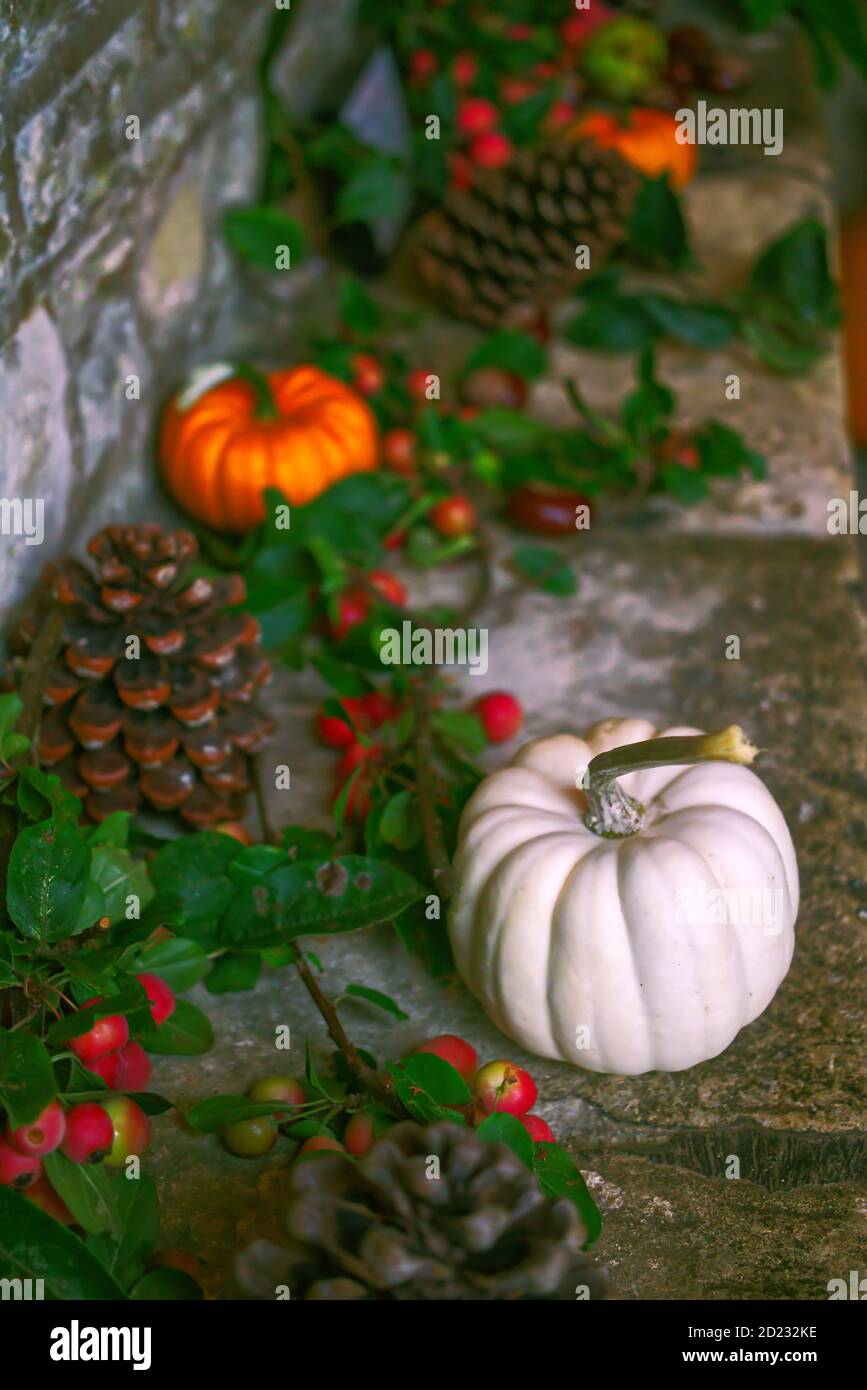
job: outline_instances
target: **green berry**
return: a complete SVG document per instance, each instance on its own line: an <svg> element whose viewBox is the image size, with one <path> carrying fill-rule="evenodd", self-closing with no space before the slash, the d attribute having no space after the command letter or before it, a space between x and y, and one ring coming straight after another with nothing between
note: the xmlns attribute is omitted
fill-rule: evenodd
<svg viewBox="0 0 867 1390"><path fill-rule="evenodd" d="M231 1153L243 1157L254 1157L262 1155L270 1151L276 1142L278 1135L277 1127L270 1116L259 1116L240 1121L227 1127L222 1133L223 1142Z"/></svg>

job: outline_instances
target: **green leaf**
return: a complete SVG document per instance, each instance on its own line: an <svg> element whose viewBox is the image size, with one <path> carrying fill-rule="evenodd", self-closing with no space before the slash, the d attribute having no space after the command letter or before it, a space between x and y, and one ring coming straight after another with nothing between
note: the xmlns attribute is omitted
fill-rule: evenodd
<svg viewBox="0 0 867 1390"><path fill-rule="evenodd" d="M583 1177L569 1153L559 1145L544 1142L535 1144L533 1166L540 1189L546 1197L568 1197L576 1207L588 1233L583 1248L587 1248L595 1242L601 1230L601 1216L587 1188Z"/></svg>
<svg viewBox="0 0 867 1390"><path fill-rule="evenodd" d="M227 872L233 883L240 887L245 887L262 881L276 868L288 862L285 850L266 844L259 844L243 848L240 854L229 864Z"/></svg>
<svg viewBox="0 0 867 1390"><path fill-rule="evenodd" d="M57 1088L50 1056L44 1045L34 1033L22 1031L10 1032L3 1028L0 1032L0 1100L7 1113L9 1123L13 1128L33 1122L56 1096Z"/></svg>
<svg viewBox="0 0 867 1390"><path fill-rule="evenodd" d="M403 1059L396 1065L402 1075L437 1103L446 1106L468 1104L472 1099L472 1093L466 1081L454 1067L443 1059L431 1053L417 1053Z"/></svg>
<svg viewBox="0 0 867 1390"><path fill-rule="evenodd" d="M479 367L486 366L496 366L512 372L527 380L535 379L545 372L547 364L547 355L541 344L531 336L517 331L501 331L485 339L471 354L464 365L462 375L467 375Z"/></svg>
<svg viewBox="0 0 867 1390"><path fill-rule="evenodd" d="M360 855L348 855L320 862L306 861L276 869L263 883L255 886L246 899L240 894L222 925L222 944L256 950L307 935L340 933L390 920L425 893L424 887L395 865Z"/></svg>
<svg viewBox="0 0 867 1390"><path fill-rule="evenodd" d="M187 1272L167 1267L163 1267L149 1271L134 1285L129 1294L130 1299L139 1300L195 1301L203 1299L203 1291L197 1282Z"/></svg>
<svg viewBox="0 0 867 1390"><path fill-rule="evenodd" d="M76 825L81 813L81 801L64 787L58 775L47 773L38 767L28 766L19 771L17 786L17 797L19 808L29 819L38 820L53 816L58 820L67 820Z"/></svg>
<svg viewBox="0 0 867 1390"><path fill-rule="evenodd" d="M272 207L254 206L229 209L224 213L223 224L224 233L231 248L238 256L262 269L277 271L278 248L288 247L293 268L305 258L307 247L306 235L297 220Z"/></svg>
<svg viewBox="0 0 867 1390"><path fill-rule="evenodd" d="M340 1083L320 1078L314 1063L309 1039L306 1044L305 1075L306 1080L311 1089L319 1095L335 1104L342 1101L345 1095L345 1088Z"/></svg>
<svg viewBox="0 0 867 1390"><path fill-rule="evenodd" d="M118 1178L113 1181L111 1195L113 1206L111 1230L89 1239L88 1244L107 1269L127 1287L131 1275L134 1280L141 1276L141 1260L152 1254L159 1240L160 1216L156 1185L148 1175L142 1175L137 1179Z"/></svg>
<svg viewBox="0 0 867 1390"><path fill-rule="evenodd" d="M504 1113L494 1113L487 1116L476 1129L478 1136L488 1142L501 1142L513 1151L523 1164L532 1171L534 1166L534 1143L529 1133L515 1115Z"/></svg>
<svg viewBox="0 0 867 1390"><path fill-rule="evenodd" d="M65 1301L78 1299L123 1300L123 1289L79 1239L51 1217L7 1187L0 1187L0 1278L45 1279L45 1295L48 1299Z"/></svg>
<svg viewBox="0 0 867 1390"><path fill-rule="evenodd" d="M689 262L690 256L686 227L680 200L668 181L668 176L664 173L655 179L644 177L628 223L628 247L630 254L641 260L678 268Z"/></svg>
<svg viewBox="0 0 867 1390"><path fill-rule="evenodd" d="M301 862L309 860L321 861L332 853L334 846L334 838L323 830L312 830L306 827L297 825L289 825L281 829L281 843L291 862Z"/></svg>
<svg viewBox="0 0 867 1390"><path fill-rule="evenodd" d="M22 703L19 695L15 691L0 695L0 741L14 731L22 712Z"/></svg>
<svg viewBox="0 0 867 1390"><path fill-rule="evenodd" d="M615 294L606 299L594 297L577 317L569 322L564 331L565 338L576 346L611 352L629 352L639 350L655 340L661 330L646 312L639 297Z"/></svg>
<svg viewBox="0 0 867 1390"><path fill-rule="evenodd" d="M356 278L346 277L341 284L340 295L340 318L344 325L353 332L363 337L367 337L376 333L381 325L381 314L378 306L365 287Z"/></svg>
<svg viewBox="0 0 867 1390"><path fill-rule="evenodd" d="M476 715L463 711L448 710L436 712L433 717L433 726L437 734L459 750L473 755L481 753L487 744L487 738L482 723Z"/></svg>
<svg viewBox="0 0 867 1390"><path fill-rule="evenodd" d="M92 847L98 844L109 844L124 848L128 845L131 819L129 813L121 811L113 811L89 831L88 842Z"/></svg>
<svg viewBox="0 0 867 1390"><path fill-rule="evenodd" d="M211 995L218 995L233 992L247 991L255 988L261 969L262 961L258 951L232 951L220 956L215 962L205 982L206 988Z"/></svg>
<svg viewBox="0 0 867 1390"><path fill-rule="evenodd" d="M408 209L411 197L411 187L406 173L391 159L376 157L367 162L340 187L336 200L335 219L337 225L359 222L372 225L377 221L402 217Z"/></svg>
<svg viewBox="0 0 867 1390"><path fill-rule="evenodd" d="M833 326L840 319L837 287L829 268L826 228L817 218L806 218L789 228L786 233L766 248L753 267L746 302L748 310L754 294L775 296L783 302L792 315L815 327Z"/></svg>
<svg viewBox="0 0 867 1390"><path fill-rule="evenodd" d="M679 502L684 505L692 505L704 499L708 494L708 487L706 479L701 472L674 463L663 466L660 476L664 488Z"/></svg>
<svg viewBox="0 0 867 1390"><path fill-rule="evenodd" d="M412 849L421 840L422 830L416 794L405 789L392 795L383 807L379 823L379 835L385 842L402 851Z"/></svg>
<svg viewBox="0 0 867 1390"><path fill-rule="evenodd" d="M276 1114L287 1110L287 1101L279 1100L264 1102L254 1102L242 1096L232 1095L217 1095L198 1102L185 1111L184 1118L189 1127L201 1134L218 1133L233 1124L254 1117Z"/></svg>
<svg viewBox="0 0 867 1390"><path fill-rule="evenodd" d="M7 895L7 911L24 937L52 942L73 935L78 928L78 919L86 895L90 869L91 853L80 831L73 825L52 819L24 829L15 840L9 861Z"/></svg>
<svg viewBox="0 0 867 1390"><path fill-rule="evenodd" d="M182 993L191 988L209 972L210 964L206 951L197 943L180 937L172 937L161 941L144 943L137 954L136 969L142 971L156 974L168 984L175 993Z"/></svg>
<svg viewBox="0 0 867 1390"><path fill-rule="evenodd" d="M431 1078L431 1071L416 1069L413 1074L406 1070L407 1062L397 1064L389 1062L387 1069L392 1079L395 1092L413 1119L422 1124L432 1123L438 1120L447 1120L453 1123L465 1124L465 1119L460 1110L448 1108L451 1103L433 1099L429 1087L449 1090L450 1082L445 1082L442 1076ZM463 1081L453 1067L448 1069L454 1073L458 1081ZM442 1062L439 1058L429 1057L433 1062ZM457 1106L467 1102L456 1101ZM441 1066L450 1067L444 1061ZM456 1084L453 1089L457 1092Z"/></svg>
<svg viewBox="0 0 867 1390"><path fill-rule="evenodd" d="M538 546L522 546L515 550L512 556L512 562L523 577L546 592L561 597L571 597L577 590L577 578L565 558L557 553Z"/></svg>
<svg viewBox="0 0 867 1390"><path fill-rule="evenodd" d="M156 894L145 864L142 860L135 860L127 849L111 844L100 844L92 845L92 854L90 874L92 879L102 891L104 902L103 911L113 925L125 919L128 897L138 898L139 912L146 908Z"/></svg>
<svg viewBox="0 0 867 1390"><path fill-rule="evenodd" d="M227 866L241 851L241 845L231 838L214 832L201 832L174 840L158 851L151 863L151 878L159 891L176 895L182 902L185 934L192 935L188 928L203 926L213 929L217 921L232 901L235 889L226 872Z"/></svg>
<svg viewBox="0 0 867 1390"><path fill-rule="evenodd" d="M370 692L373 687L373 683L367 674L341 661L326 651L320 651L313 656L313 664L323 680L344 698L358 698Z"/></svg>
<svg viewBox="0 0 867 1390"><path fill-rule="evenodd" d="M176 1002L175 1009L171 1016L150 1033L143 1037L143 1045L149 1053L164 1055L180 1055L191 1056L200 1055L208 1051L214 1043L214 1035L210 1021L202 1011L187 1000L181 999Z"/></svg>
<svg viewBox="0 0 867 1390"><path fill-rule="evenodd" d="M349 996L361 998L373 1004L387 1012L399 1020L406 1021L409 1017L391 997L377 990L364 986L352 984L346 986L344 993Z"/></svg>
<svg viewBox="0 0 867 1390"><path fill-rule="evenodd" d="M657 327L667 335L689 346L710 349L721 347L731 339L737 327L737 320L734 314L720 305L709 302L692 302L673 298L668 296L645 293L640 298L642 309Z"/></svg>
<svg viewBox="0 0 867 1390"><path fill-rule="evenodd" d="M74 1163L56 1150L43 1158L43 1165L50 1182L83 1228L88 1232L96 1234L109 1231L117 1233L116 1197L118 1184L100 1164ZM122 1179L119 1186L137 1186L135 1182Z"/></svg>

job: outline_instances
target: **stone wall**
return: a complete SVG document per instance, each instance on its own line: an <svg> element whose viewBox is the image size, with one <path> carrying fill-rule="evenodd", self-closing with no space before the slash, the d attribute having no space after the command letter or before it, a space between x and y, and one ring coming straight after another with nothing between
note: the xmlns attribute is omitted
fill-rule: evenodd
<svg viewBox="0 0 867 1390"><path fill-rule="evenodd" d="M219 231L223 208L248 198L255 188L260 137L255 68L272 5L265 0L2 0L0 26L4 127L0 169L0 337L2 348L0 498L44 499L44 542L29 545L21 535L0 534L0 620L5 621L48 557L81 541L106 520L171 514L154 481L152 433L159 404L189 364L211 353L222 336L235 271Z"/></svg>

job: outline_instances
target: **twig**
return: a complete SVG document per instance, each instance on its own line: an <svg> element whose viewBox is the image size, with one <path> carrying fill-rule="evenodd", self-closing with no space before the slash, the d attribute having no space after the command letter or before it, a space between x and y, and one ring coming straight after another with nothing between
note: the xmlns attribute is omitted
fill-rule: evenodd
<svg viewBox="0 0 867 1390"><path fill-rule="evenodd" d="M449 899L454 891L454 879L436 806L436 776L433 747L434 736L432 723L433 709L431 694L432 676L429 667L410 686L415 713L414 745L417 795L426 853L434 885L441 898Z"/></svg>
<svg viewBox="0 0 867 1390"><path fill-rule="evenodd" d="M407 1113L394 1093L388 1081L365 1063L346 1033L334 1006L321 988L296 941L291 941L290 945L296 970L325 1024L330 1037L344 1057L356 1080L377 1101L401 1119L406 1118ZM262 781L261 765L257 762L254 768L254 787L264 840L270 844L279 844L280 837L269 816Z"/></svg>

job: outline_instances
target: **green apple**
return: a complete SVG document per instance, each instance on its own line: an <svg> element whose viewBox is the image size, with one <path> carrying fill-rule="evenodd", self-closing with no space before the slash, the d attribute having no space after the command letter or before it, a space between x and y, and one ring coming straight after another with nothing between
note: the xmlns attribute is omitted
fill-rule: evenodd
<svg viewBox="0 0 867 1390"><path fill-rule="evenodd" d="M581 69L595 93L613 100L629 101L641 98L660 77L667 59L667 45L664 35L651 23L636 17L624 16L604 24L589 37L581 49Z"/></svg>

